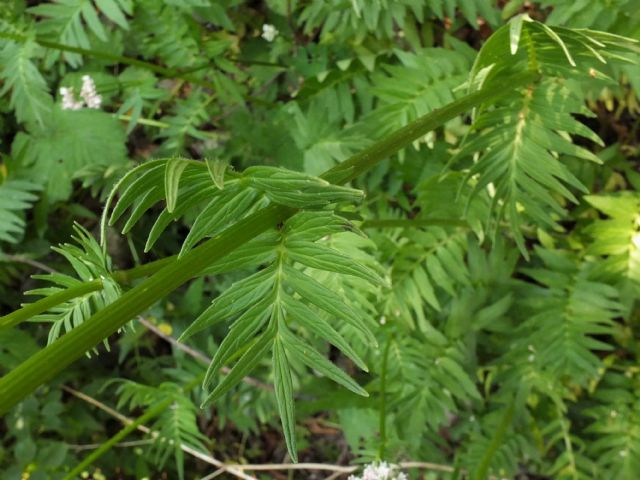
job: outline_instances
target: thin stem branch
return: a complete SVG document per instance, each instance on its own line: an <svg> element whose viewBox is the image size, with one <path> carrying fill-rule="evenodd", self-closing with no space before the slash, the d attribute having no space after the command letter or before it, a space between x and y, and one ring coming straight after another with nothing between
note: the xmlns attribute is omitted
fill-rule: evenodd
<svg viewBox="0 0 640 480"><path fill-rule="evenodd" d="M515 410L515 406L516 398L514 397L510 402L506 409L502 418L495 431L492 439L484 454L480 464L474 474L473 480L483 480L487 478L491 463L493 458L504 441L505 436L509 427L511 426L513 417Z"/></svg>
<svg viewBox="0 0 640 480"><path fill-rule="evenodd" d="M207 454L200 452L182 443L180 447L182 451L204 462L219 468L228 473L245 480L258 480L253 476L249 475L231 465L226 465L221 461ZM133 424L135 420L123 415L114 409L94 398L84 393L67 386L62 386L63 390L107 413L118 420L126 426ZM139 421L135 428L136 429L146 434L157 436L158 434L147 427Z"/></svg>
<svg viewBox="0 0 640 480"><path fill-rule="evenodd" d="M24 307L0 318L0 329L10 328L22 322L69 300L103 289L103 283L101 279L95 279L61 291L52 295L43 298L33 303L25 305Z"/></svg>
<svg viewBox="0 0 640 480"><path fill-rule="evenodd" d="M427 114L415 120L346 160L323 174L322 178L332 183L344 184L358 177L388 157L450 120L476 107L510 93L514 90L537 81L542 77L538 74L528 72L516 75L504 80L509 83L497 82L491 86L467 95Z"/></svg>
<svg viewBox="0 0 640 480"><path fill-rule="evenodd" d="M81 473L95 461L111 449L115 445L143 424L159 415L172 405L173 399L168 398L147 409L145 413L128 424L105 442L97 449L87 456L73 469L64 477L64 480L72 480Z"/></svg>
<svg viewBox="0 0 640 480"><path fill-rule="evenodd" d="M56 270L40 262L24 256L22 255L2 254L0 260L5 261L16 263L20 263L28 265L36 269L44 271L48 273L56 273Z"/></svg>
<svg viewBox="0 0 640 480"><path fill-rule="evenodd" d="M177 69L172 69L134 58L101 51L86 49L38 38L32 38L17 33L0 31L0 37L9 40L24 43L31 40L43 47L65 52L74 53L78 54L110 61L117 63L135 66L151 71L165 78L181 78L193 84L205 87L214 88L216 86L205 80L193 77Z"/></svg>
<svg viewBox="0 0 640 480"><path fill-rule="evenodd" d="M378 452L378 457L380 460L384 460L386 452L386 445L387 441L386 432L386 381L388 361L391 345L393 341L393 335L387 339L382 358L380 381L380 402L379 425L380 442Z"/></svg>
<svg viewBox="0 0 640 480"><path fill-rule="evenodd" d="M438 218L426 219L414 218L412 219L370 219L364 220L360 226L361 229L373 229L396 228L413 228L429 226L447 226L468 227L468 224L462 220Z"/></svg>
<svg viewBox="0 0 640 480"><path fill-rule="evenodd" d="M85 282L34 302L24 305L19 309L7 315L0 317L0 329L9 328L16 325L67 301L102 289L104 285L101 279L94 280ZM112 276L119 284L124 285L131 283L132 281L155 273L175 259L175 255L158 260L127 270L113 271ZM41 265L41 268L44 267L51 273L57 273L54 269ZM24 263L32 263L24 261Z"/></svg>
<svg viewBox="0 0 640 480"><path fill-rule="evenodd" d="M176 348L185 352L193 358L202 362L207 365L211 363L212 359L201 352L190 347L171 336L164 333L157 327L143 317L138 317L138 321L146 328L150 331L164 340L168 342ZM273 387L254 378L247 376L241 380L245 383L261 389L273 391ZM224 374L228 374L231 369L224 365L221 370Z"/></svg>
<svg viewBox="0 0 640 480"><path fill-rule="evenodd" d="M340 465L320 463L298 463L296 464L282 463L276 464L248 464L244 465L240 464L226 465L226 468L232 467L242 471L248 470L253 471L283 471L304 470L327 471L335 472L338 475L332 475L331 478L355 472L362 467L358 466ZM439 464L430 462L412 461L407 462L402 462L393 465L395 468L404 470L411 469L418 469L452 473L456 469L449 465ZM202 478L202 480L210 480L219 476L226 470L220 469Z"/></svg>
<svg viewBox="0 0 640 480"><path fill-rule="evenodd" d="M138 124L155 127L160 128L167 128L170 126L168 123L156 120L144 118L138 118L136 121ZM130 115L118 115L117 118L122 121L131 122L133 117Z"/></svg>
<svg viewBox="0 0 640 480"><path fill-rule="evenodd" d="M155 441L152 439L145 439L143 440L137 440L122 442L116 444L111 447L115 448L128 448L132 447L148 445ZM98 443L94 443L92 444L65 444L69 449L78 452L88 450L92 450L100 448L104 444Z"/></svg>
<svg viewBox="0 0 640 480"><path fill-rule="evenodd" d="M138 317L138 322L144 326L148 330L169 343L176 348L183 351L193 358L200 361L205 364L209 364L211 362L211 358L199 351L192 348L173 337L164 333L156 326L144 318L142 317Z"/></svg>

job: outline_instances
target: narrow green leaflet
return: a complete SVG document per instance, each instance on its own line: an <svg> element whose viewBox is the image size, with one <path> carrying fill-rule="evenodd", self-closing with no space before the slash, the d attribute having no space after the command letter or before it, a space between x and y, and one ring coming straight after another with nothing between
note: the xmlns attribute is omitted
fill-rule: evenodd
<svg viewBox="0 0 640 480"><path fill-rule="evenodd" d="M275 338L273 349L274 389L288 451L292 453L292 462L298 462L295 429L295 407L293 395L293 388L290 368L287 354L283 345L283 340L279 337Z"/></svg>
<svg viewBox="0 0 640 480"><path fill-rule="evenodd" d="M287 348L296 358L304 363L311 368L316 370L336 382L355 393L366 397L369 395L367 391L361 387L350 377L326 358L309 345L301 341L287 329L282 329L279 333L281 334Z"/></svg>
<svg viewBox="0 0 640 480"><path fill-rule="evenodd" d="M224 175L228 165L225 161L218 159L206 159L205 161L210 175L215 185L221 190L224 188Z"/></svg>
<svg viewBox="0 0 640 480"><path fill-rule="evenodd" d="M185 159L179 158L175 158L170 160L166 163L164 179L164 186L167 212L171 213L173 212L177 203L180 178L188 163Z"/></svg>
<svg viewBox="0 0 640 480"><path fill-rule="evenodd" d="M240 358L231 370L206 398L202 405L207 405L229 391L254 369L272 346L273 340L276 333L275 323L272 323L265 332L255 338L252 344Z"/></svg>

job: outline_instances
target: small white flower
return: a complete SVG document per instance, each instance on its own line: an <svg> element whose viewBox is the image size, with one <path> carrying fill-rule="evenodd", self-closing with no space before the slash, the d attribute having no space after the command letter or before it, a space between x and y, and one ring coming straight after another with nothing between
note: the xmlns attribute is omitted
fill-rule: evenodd
<svg viewBox="0 0 640 480"><path fill-rule="evenodd" d="M381 325L385 325L386 323L386 318L383 314L383 316L381 316L379 322Z"/></svg>
<svg viewBox="0 0 640 480"><path fill-rule="evenodd" d="M81 78L83 82L80 94L82 100L76 100L72 87L61 87L59 91L62 97L62 110L79 110L85 106L92 109L99 109L103 98L97 93L94 81L89 75L85 75Z"/></svg>
<svg viewBox="0 0 640 480"><path fill-rule="evenodd" d="M361 477L351 475L348 480L407 480L407 476L401 472L394 474L394 467L386 462L380 462L367 465L364 470Z"/></svg>
<svg viewBox="0 0 640 480"><path fill-rule="evenodd" d="M102 98L97 93L95 84L92 78L88 75L84 75L82 78L83 82L82 87L80 94L84 100L88 108L99 109L101 105Z"/></svg>
<svg viewBox="0 0 640 480"><path fill-rule="evenodd" d="M73 87L64 88L66 87L61 87L59 91L62 97L62 110L80 110L83 106L83 101L76 101L73 91Z"/></svg>
<svg viewBox="0 0 640 480"><path fill-rule="evenodd" d="M534 354L530 354L528 357L528 361L532 363L535 359L535 355Z"/></svg>
<svg viewBox="0 0 640 480"><path fill-rule="evenodd" d="M279 33L279 32L275 27L274 25L268 24L264 24L262 27L262 33L261 37L268 42L272 42L276 37Z"/></svg>

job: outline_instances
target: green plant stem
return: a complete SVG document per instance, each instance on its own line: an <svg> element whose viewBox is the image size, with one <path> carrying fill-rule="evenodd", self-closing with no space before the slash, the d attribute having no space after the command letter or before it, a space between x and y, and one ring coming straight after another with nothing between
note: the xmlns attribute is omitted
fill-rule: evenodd
<svg viewBox="0 0 640 480"><path fill-rule="evenodd" d="M295 213L293 209L272 205L243 219L180 258L173 261L158 271L146 280L130 290L117 300L92 316L81 325L38 352L9 373L0 379L0 414L6 412L40 385L48 381L98 343L115 332L133 317L143 312L159 300L201 272L204 268L268 229L272 228ZM535 80L539 76L527 73L506 79L504 84L485 89L465 96L416 120L325 173L322 177L334 183L343 184L362 174L390 155L405 147L435 128L465 112L495 99Z"/></svg>
<svg viewBox="0 0 640 480"><path fill-rule="evenodd" d="M193 77L182 71L163 67L158 65L133 58L101 51L86 49L63 44L43 39L31 38L27 36L9 32L0 32L0 38L23 43L31 40L43 47L57 50L65 52L75 53L123 64L135 66L151 71L164 78L181 78L199 86L210 87L216 87L209 82Z"/></svg>
<svg viewBox="0 0 640 480"><path fill-rule="evenodd" d="M170 126L168 123L150 119L143 118L139 118L137 121L138 124L160 128L167 128ZM129 115L118 115L118 119L122 121L131 122L133 118Z"/></svg>
<svg viewBox="0 0 640 480"><path fill-rule="evenodd" d="M150 408L142 415L138 417L119 431L117 433L86 457L70 472L64 478L64 480L72 480L78 476L80 476L85 469L107 452L116 444L126 437L140 426L159 415L165 410L170 407L173 400L169 398L158 403L154 406Z"/></svg>
<svg viewBox="0 0 640 480"><path fill-rule="evenodd" d="M364 229L373 229L396 228L412 228L430 226L449 226L468 227L468 224L462 220L433 218L434 219L371 219L363 221L359 228Z"/></svg>
<svg viewBox="0 0 640 480"><path fill-rule="evenodd" d="M16 33L0 31L0 38L23 43L32 40L40 46L66 52L75 53L123 64L135 66L151 71L164 78L180 78L194 84L206 87L216 87L209 82L194 77L190 74L209 68L215 67L214 63L210 62L185 70L172 69L134 58L91 49L86 49L43 39L33 38ZM255 65L282 68L287 66L277 63L245 59L234 57L229 61L250 65Z"/></svg>
<svg viewBox="0 0 640 480"><path fill-rule="evenodd" d="M491 461L498 450L503 443L507 431L512 422L516 404L515 396L510 402L499 424L487 449L484 454L480 464L473 477L474 480L487 480Z"/></svg>
<svg viewBox="0 0 640 480"><path fill-rule="evenodd" d="M104 288L101 278L96 280L88 281L37 301L33 303L27 304L21 308L7 315L0 318L0 329L9 328L16 325L67 301ZM125 285L129 284L134 280L146 277L151 275L170 263L175 260L176 256L170 256L162 259L153 261L127 270L114 271L112 275L118 284Z"/></svg>
<svg viewBox="0 0 640 480"><path fill-rule="evenodd" d="M179 259L168 264L146 280L125 293L116 301L98 312L88 319L81 325L38 352L0 380L0 413L4 413L40 385L49 380L95 345L115 332L137 314L141 313L201 271L204 266L221 258L243 244L292 215L293 211L287 207L272 205L247 217L188 253Z"/></svg>
<svg viewBox="0 0 640 480"><path fill-rule="evenodd" d="M467 95L427 114L394 132L324 173L321 177L331 183L342 184L349 182L370 169L382 160L395 153L446 122L488 101L492 101L521 87L536 82L542 77L538 74L527 72L504 79L504 83L498 82L492 86Z"/></svg>
<svg viewBox="0 0 640 480"><path fill-rule="evenodd" d="M378 452L378 456L381 461L385 459L387 438L386 433L386 382L388 361L391 345L393 341L393 335L387 339L387 342L383 354L382 359L380 379L380 403L379 426L380 442Z"/></svg>
<svg viewBox="0 0 640 480"><path fill-rule="evenodd" d="M134 267L130 269L116 271L112 273L112 276L119 284L124 285L132 283L132 281L149 276L155 273L176 260L177 255L171 256L149 262L145 264Z"/></svg>
<svg viewBox="0 0 640 480"><path fill-rule="evenodd" d="M103 285L102 279L95 279L70 288L41 299L33 303L25 305L24 307L0 318L0 330L12 327L39 314L67 301L102 289Z"/></svg>
<svg viewBox="0 0 640 480"><path fill-rule="evenodd" d="M65 476L63 480L72 480L82 474L83 470L87 468L98 459L140 426L158 416L164 411L171 406L173 399L170 397L159 402L145 411L145 413L138 417L119 431L86 457L70 472ZM204 375L203 373L181 388L186 394L202 382Z"/></svg>

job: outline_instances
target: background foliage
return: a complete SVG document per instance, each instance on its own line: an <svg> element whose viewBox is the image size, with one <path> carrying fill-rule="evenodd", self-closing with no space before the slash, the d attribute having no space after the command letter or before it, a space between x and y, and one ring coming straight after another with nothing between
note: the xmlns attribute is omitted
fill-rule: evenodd
<svg viewBox="0 0 640 480"><path fill-rule="evenodd" d="M120 271L175 254L183 256L203 240L272 203L298 212L205 269L197 279L167 297L8 413L0 424L0 470L2 478L62 479L90 451L120 430L121 424L72 392L81 391L133 417L165 405L147 425L158 434L111 449L85 471L94 478L202 478L212 467L183 451L181 445L232 463L269 463L293 460L347 464L420 460L451 466L449 473L410 472L416 478L487 478L635 478L640 470L640 438L637 304L640 276L640 177L638 173L639 52L616 35L640 39L640 13L634 0L597 1L389 0L56 0L44 2L8 0L0 11L0 305L4 315L25 301L21 292L47 297L86 282L99 282L102 289L87 291L14 328L0 330L0 369L3 374L119 297L132 281ZM506 95L423 136L345 187L315 177L393 131L479 87L504 83ZM91 75L102 98L101 109L62 110L60 87L80 89L82 75ZM541 72L542 80L509 90L509 74L524 70ZM189 344L188 353L165 337Z"/></svg>

